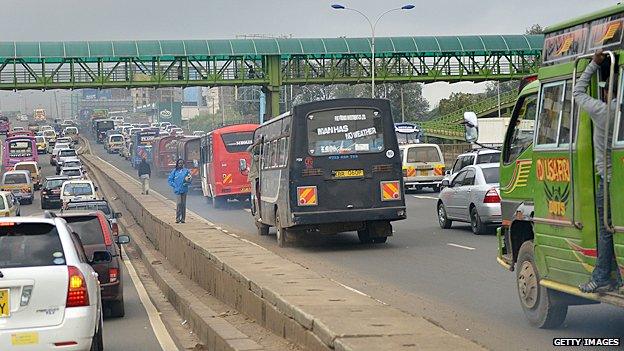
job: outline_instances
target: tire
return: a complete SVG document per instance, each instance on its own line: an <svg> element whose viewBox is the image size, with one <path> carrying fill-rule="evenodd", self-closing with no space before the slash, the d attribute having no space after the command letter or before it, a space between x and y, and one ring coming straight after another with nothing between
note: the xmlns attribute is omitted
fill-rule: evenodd
<svg viewBox="0 0 624 351"><path fill-rule="evenodd" d="M438 220L439 224L442 229L450 229L452 225L452 220L448 219L446 209L443 203L441 202L440 201L437 207L438 216Z"/></svg>
<svg viewBox="0 0 624 351"><path fill-rule="evenodd" d="M388 237L377 237L373 239L373 243L378 244L386 243Z"/></svg>
<svg viewBox="0 0 624 351"><path fill-rule="evenodd" d="M227 205L227 200L226 198L214 196L214 197L211 198L213 208L217 209L225 207L226 203Z"/></svg>
<svg viewBox="0 0 624 351"><path fill-rule="evenodd" d="M470 221L472 232L476 235L480 235L487 234L488 232L488 228L481 220L477 210L474 206L470 208Z"/></svg>
<svg viewBox="0 0 624 351"><path fill-rule="evenodd" d="M281 222L278 213L276 213L276 235L277 243L279 247L286 247L287 245L290 234L288 229L281 226Z"/></svg>
<svg viewBox="0 0 624 351"><path fill-rule="evenodd" d="M369 244L373 243L373 239L370 234L370 231L367 225L365 228L357 231L359 240L361 244Z"/></svg>
<svg viewBox="0 0 624 351"><path fill-rule="evenodd" d="M254 219L256 222L257 231L258 235L263 236L265 236L269 234L269 228L271 228L267 225L259 222L254 218Z"/></svg>
<svg viewBox="0 0 624 351"><path fill-rule="evenodd" d="M41 209L44 210L48 209L49 207L46 202L42 199L41 202Z"/></svg>
<svg viewBox="0 0 624 351"><path fill-rule="evenodd" d="M100 317L99 327L98 329L95 333L93 337L91 346L90 351L102 351L104 350L103 339L103 323Z"/></svg>
<svg viewBox="0 0 624 351"><path fill-rule="evenodd" d="M125 316L125 311L124 300L122 299L118 301L116 301L110 302L109 306L110 310L110 316L114 318L121 318Z"/></svg>
<svg viewBox="0 0 624 351"><path fill-rule="evenodd" d="M539 284L540 279L538 270L535 264L533 241L525 241L520 249L518 255L516 274L518 290L518 295L525 315L531 325L543 329L550 329L559 327L564 322L567 315L568 305L564 304L553 304L552 297L553 292Z"/></svg>

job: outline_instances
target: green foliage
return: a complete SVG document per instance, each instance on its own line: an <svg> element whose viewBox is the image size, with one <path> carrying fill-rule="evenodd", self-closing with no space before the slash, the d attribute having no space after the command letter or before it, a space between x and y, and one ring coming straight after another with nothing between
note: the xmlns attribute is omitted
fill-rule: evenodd
<svg viewBox="0 0 624 351"><path fill-rule="evenodd" d="M539 24L533 24L531 27L527 28L525 32L528 35L544 34L544 28Z"/></svg>
<svg viewBox="0 0 624 351"><path fill-rule="evenodd" d="M221 127L235 124L258 123L258 117L253 115L243 116L234 111L229 111L223 114L201 114L189 121L190 131L200 130L208 132Z"/></svg>

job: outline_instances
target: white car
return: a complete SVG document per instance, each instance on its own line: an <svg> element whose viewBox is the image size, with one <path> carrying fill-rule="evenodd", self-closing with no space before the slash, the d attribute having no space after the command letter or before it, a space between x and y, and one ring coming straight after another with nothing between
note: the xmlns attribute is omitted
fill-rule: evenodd
<svg viewBox="0 0 624 351"><path fill-rule="evenodd" d="M92 181L88 180L70 180L63 183L61 190L60 200L64 205L70 201L93 200L97 199L96 188Z"/></svg>
<svg viewBox="0 0 624 351"><path fill-rule="evenodd" d="M86 257L78 236L71 231L65 221L47 212L45 218L37 217L9 217L0 219L0 350L7 351L36 350L78 350L82 351L103 349L103 328L101 294L97 275L90 264L110 262L112 258L108 251L95 251L92 257Z"/></svg>
<svg viewBox="0 0 624 351"><path fill-rule="evenodd" d="M60 150L71 149L70 145L66 143L56 143L52 149L50 153L51 154L50 159L50 164L52 165L56 165L56 159Z"/></svg>
<svg viewBox="0 0 624 351"><path fill-rule="evenodd" d="M83 179L86 177L86 173L84 171L81 167L65 167L67 166L60 168L60 171L59 175L68 177L68 179Z"/></svg>

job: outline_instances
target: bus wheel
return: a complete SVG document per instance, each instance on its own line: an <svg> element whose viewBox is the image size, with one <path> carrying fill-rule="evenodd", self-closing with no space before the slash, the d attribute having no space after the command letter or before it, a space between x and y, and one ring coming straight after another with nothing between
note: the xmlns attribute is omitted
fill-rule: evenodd
<svg viewBox="0 0 624 351"><path fill-rule="evenodd" d="M212 199L212 206L215 208L223 208L227 202L227 199L222 197L213 196Z"/></svg>
<svg viewBox="0 0 624 351"><path fill-rule="evenodd" d="M525 241L521 247L518 254L517 271L517 281L519 298L526 317L531 325L544 329L549 329L559 327L565 320L568 309L568 305L559 303L560 304L553 304L552 293L548 288L544 287L539 284L540 279L538 270L535 264L533 241Z"/></svg>
<svg viewBox="0 0 624 351"><path fill-rule="evenodd" d="M269 229L270 227L268 225L261 223L256 220L256 225L258 234L261 236L265 236L269 234Z"/></svg>
<svg viewBox="0 0 624 351"><path fill-rule="evenodd" d="M286 247L287 245L288 236L289 236L288 229L281 226L281 222L279 216L280 215L276 213L276 236L277 242L279 247Z"/></svg>

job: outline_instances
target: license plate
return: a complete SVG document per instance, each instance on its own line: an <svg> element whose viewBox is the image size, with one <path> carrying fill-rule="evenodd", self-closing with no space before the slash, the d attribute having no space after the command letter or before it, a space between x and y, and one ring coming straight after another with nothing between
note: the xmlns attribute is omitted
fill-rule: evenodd
<svg viewBox="0 0 624 351"><path fill-rule="evenodd" d="M39 343L38 334L37 332L26 332L22 333L17 333L11 334L11 339L12 345L16 346L21 345L32 345L37 344Z"/></svg>
<svg viewBox="0 0 624 351"><path fill-rule="evenodd" d="M335 178L342 178L359 177L363 177L364 175L364 171L362 170L338 170L340 171L335 171L334 174Z"/></svg>
<svg viewBox="0 0 624 351"><path fill-rule="evenodd" d="M429 171L427 170L422 170L419 172L421 176L425 176L429 175Z"/></svg>
<svg viewBox="0 0 624 351"><path fill-rule="evenodd" d="M9 317L10 315L10 290L8 289L0 289L0 318Z"/></svg>

